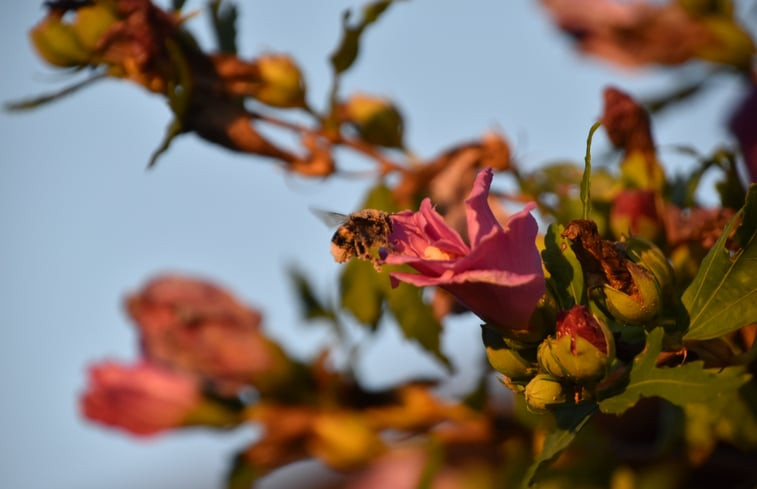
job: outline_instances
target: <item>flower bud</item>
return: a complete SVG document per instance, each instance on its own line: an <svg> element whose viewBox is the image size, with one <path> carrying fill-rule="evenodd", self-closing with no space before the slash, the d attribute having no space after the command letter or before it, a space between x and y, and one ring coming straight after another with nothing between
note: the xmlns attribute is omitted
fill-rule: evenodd
<svg viewBox="0 0 757 489"><path fill-rule="evenodd" d="M542 412L548 410L549 405L561 404L565 402L567 398L562 384L554 378L545 374L538 374L525 386L525 399L527 404L530 409L536 412Z"/></svg>
<svg viewBox="0 0 757 489"><path fill-rule="evenodd" d="M186 426L206 426L222 428L229 428L238 425L241 420L239 411L234 409L231 404L221 402L213 397L208 397L201 400L192 410L188 412L183 424Z"/></svg>
<svg viewBox="0 0 757 489"><path fill-rule="evenodd" d="M630 324L642 324L651 320L662 310L662 293L656 277L646 268L627 260L626 266L631 276L633 284L632 290L628 293L614 288L608 285L603 286L607 308L613 317L618 320Z"/></svg>
<svg viewBox="0 0 757 489"><path fill-rule="evenodd" d="M78 8L76 12L76 18L73 24L73 29L80 44L89 52L94 52L97 48L101 37L118 19L113 11L105 4L100 3Z"/></svg>
<svg viewBox="0 0 757 489"><path fill-rule="evenodd" d="M84 65L88 62L90 54L81 44L72 26L63 22L59 17L49 16L31 30L30 37L39 55L51 64L61 67L68 67Z"/></svg>
<svg viewBox="0 0 757 489"><path fill-rule="evenodd" d="M620 165L622 179L630 185L639 188L659 192L663 189L665 182L665 175L662 167L653 150L648 149L644 150L635 149L627 152L625 158Z"/></svg>
<svg viewBox="0 0 757 489"><path fill-rule="evenodd" d="M309 444L309 450L327 465L335 469L344 470L357 467L364 464L377 456L386 448L379 436L370 426L367 420L359 415L347 413L329 413L318 416L313 426L313 436Z"/></svg>
<svg viewBox="0 0 757 489"><path fill-rule="evenodd" d="M684 283L693 280L699 270L700 264L706 253L698 243L684 243L673 248L670 254L670 258L676 281L680 283Z"/></svg>
<svg viewBox="0 0 757 489"><path fill-rule="evenodd" d="M492 327L502 334L505 342L509 347L518 350L523 350L535 347L548 335L554 331L555 324L558 312L558 305L551 293L548 290L537 302L535 308L528 321L528 329L508 329Z"/></svg>
<svg viewBox="0 0 757 489"><path fill-rule="evenodd" d="M524 381L530 379L537 373L535 349L533 348L526 350L516 350L509 347L500 334L486 326L482 327L482 338L486 349L486 353L489 363L495 370L509 378L512 381Z"/></svg>
<svg viewBox="0 0 757 489"><path fill-rule="evenodd" d="M563 311L557 319L556 337L547 338L538 348L538 361L543 370L555 377L567 379L579 383L585 383L597 381L604 377L608 367L614 355L614 341L608 327L601 323L585 306L577 305L568 311Z"/></svg>
<svg viewBox="0 0 757 489"><path fill-rule="evenodd" d="M259 69L262 85L255 95L256 99L270 106L283 108L300 107L305 106L305 84L303 75L298 67L290 57L282 55L264 55L257 60L257 65Z"/></svg>
<svg viewBox="0 0 757 489"><path fill-rule="evenodd" d="M80 398L81 411L89 420L124 430L138 436L149 436L180 427L190 422L191 414L204 402L198 383L190 376L180 372L164 368L148 362L142 362L135 365L126 365L108 361L91 366L89 370L89 380L87 389Z"/></svg>
<svg viewBox="0 0 757 489"><path fill-rule="evenodd" d="M629 235L641 236L650 240L656 240L663 230L663 221L657 210L656 193L650 190L628 189L618 194L614 200L610 214L610 227L616 238Z"/></svg>
<svg viewBox="0 0 757 489"><path fill-rule="evenodd" d="M397 108L389 101L383 98L359 94L351 97L342 107L342 114L345 120L353 124L358 133L367 142L382 146L400 148L404 147L403 138L403 119Z"/></svg>
<svg viewBox="0 0 757 489"><path fill-rule="evenodd" d="M632 261L645 267L654 275L660 287L663 297L671 297L674 280L674 272L672 267L666 256L663 253L655 244L639 236L633 236L626 240L623 244L626 253Z"/></svg>

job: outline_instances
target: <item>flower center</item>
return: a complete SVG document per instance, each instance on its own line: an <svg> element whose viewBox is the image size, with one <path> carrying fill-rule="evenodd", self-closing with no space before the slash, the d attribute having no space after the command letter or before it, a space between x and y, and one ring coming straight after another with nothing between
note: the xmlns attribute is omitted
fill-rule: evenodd
<svg viewBox="0 0 757 489"><path fill-rule="evenodd" d="M434 246L427 246L424 250L423 254L423 258L429 260L448 260L453 259L451 255Z"/></svg>

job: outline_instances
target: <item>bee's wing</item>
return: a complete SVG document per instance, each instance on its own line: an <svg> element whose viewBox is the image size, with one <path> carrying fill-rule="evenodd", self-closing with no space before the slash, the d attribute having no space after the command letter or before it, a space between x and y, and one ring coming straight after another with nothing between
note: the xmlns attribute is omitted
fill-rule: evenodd
<svg viewBox="0 0 757 489"><path fill-rule="evenodd" d="M331 227L336 227L344 223L350 216L343 214L335 212L327 211L311 207L310 210L314 214L328 226Z"/></svg>

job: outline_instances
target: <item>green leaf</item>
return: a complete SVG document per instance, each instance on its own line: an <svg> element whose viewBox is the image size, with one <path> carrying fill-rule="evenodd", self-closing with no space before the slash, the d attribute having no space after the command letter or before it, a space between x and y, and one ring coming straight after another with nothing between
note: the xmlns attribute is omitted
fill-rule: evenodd
<svg viewBox="0 0 757 489"><path fill-rule="evenodd" d="M147 169L153 168L159 158L164 152L168 150L174 138L181 134L183 131L183 123L175 117L168 125L164 136L158 147L152 153L148 162Z"/></svg>
<svg viewBox="0 0 757 489"><path fill-rule="evenodd" d="M303 317L308 320L319 319L326 319L333 322L337 321L336 314L330 306L326 305L324 301L317 297L310 282L304 273L294 268L290 268L288 274L294 286L301 306Z"/></svg>
<svg viewBox="0 0 757 489"><path fill-rule="evenodd" d="M735 155L731 152L721 149L714 154L713 158L722 169L724 173L724 179L716 184L716 189L720 196L723 207L734 208L738 208L746 199L746 195L738 173L738 167Z"/></svg>
<svg viewBox="0 0 757 489"><path fill-rule="evenodd" d="M434 317L431 307L422 300L422 290L410 285L402 283L396 288L391 288L390 280L387 273L377 272L370 262L354 259L346 265L340 281L342 307L361 323L375 330L383 316L385 301L392 315L396 320L405 338L415 342L432 355L448 368L452 367L449 360L440 350L441 323Z"/></svg>
<svg viewBox="0 0 757 489"><path fill-rule="evenodd" d="M561 406L553 411L556 421L556 427L545 439L542 451L528 469L522 483L523 488L530 487L541 470L552 461L571 444L580 430L597 410L597 405L593 403L586 403L582 404Z"/></svg>
<svg viewBox="0 0 757 489"><path fill-rule="evenodd" d="M445 448L443 442L430 437L426 443L426 450L427 460L415 489L431 489L436 476L444 466L445 458Z"/></svg>
<svg viewBox="0 0 757 489"><path fill-rule="evenodd" d="M385 185L380 184L371 189L363 203L363 208L373 209L377 209L392 213L398 210L397 205L392 194L392 190Z"/></svg>
<svg viewBox="0 0 757 489"><path fill-rule="evenodd" d="M697 80L683 83L666 92L648 97L640 103L651 113L657 113L676 106L681 103L685 103L690 101L692 97L699 95L703 88L713 85L707 82L712 80L712 73L707 73Z"/></svg>
<svg viewBox="0 0 757 489"><path fill-rule="evenodd" d="M757 265L757 245L754 240L757 229L757 185L753 184L749 190L745 205L736 215L726 227L721 236L704 259L696 276L682 296L682 301L689 314L689 327L683 340L704 340L719 337L738 329L757 320L757 277L754 273ZM740 225L736 232L736 239L740 247L733 255L726 247L726 241L735 225L740 221Z"/></svg>
<svg viewBox="0 0 757 489"><path fill-rule="evenodd" d="M340 279L341 306L348 311L361 323L375 329L382 315L382 307L386 285L382 282L388 282L389 278L384 275L377 273L371 263L353 258L345 267Z"/></svg>
<svg viewBox="0 0 757 489"><path fill-rule="evenodd" d="M440 338L442 330L442 325L435 317L431 307L422 300L422 289L401 282L396 288L387 290L386 295L388 308L397 321L405 337L416 342L424 349L430 353L446 367L451 370L450 360L440 350ZM389 285L388 277L383 276L385 283Z"/></svg>
<svg viewBox="0 0 757 489"><path fill-rule="evenodd" d="M705 404L691 404L685 407L686 419L686 437L689 444L707 447L711 447L721 439L743 450L752 450L757 448L757 384L754 380L741 387L738 391L733 391L721 397L715 402L710 401Z"/></svg>
<svg viewBox="0 0 757 489"><path fill-rule="evenodd" d="M236 42L237 34L236 21L237 23L238 13L236 5L228 1L218 0L212 0L208 5L211 15L211 20L219 51L226 53L234 54L238 51Z"/></svg>
<svg viewBox="0 0 757 489"><path fill-rule="evenodd" d="M738 167L734 153L722 148L718 149L710 156L704 156L698 153L695 148L685 145L677 145L670 148L674 151L696 160L698 165L690 174L682 175L668 181L668 193L671 201L680 207L692 207L696 205L696 193L703 176L710 171L713 167L722 170L724 179L715 184L720 197L722 206L734 209L739 208L745 200L746 193L738 174Z"/></svg>
<svg viewBox="0 0 757 489"><path fill-rule="evenodd" d="M171 82L168 93L168 100L169 106L174 114L174 118L167 127L164 137L159 145L153 152L148 162L147 169L153 168L160 156L168 150L174 138L181 134L185 129L184 121L188 112L194 83L189 65L180 45L176 41L168 40L166 46L172 61L178 72L178 81Z"/></svg>
<svg viewBox="0 0 757 489"><path fill-rule="evenodd" d="M559 162L542 167L526 175L519 178L519 183L523 192L533 196L537 201L541 212L554 216L557 222L565 222L575 217L580 210L581 202L573 192L565 191L555 192L559 188L563 189L578 186L582 176L582 170L573 162Z"/></svg>
<svg viewBox="0 0 757 489"><path fill-rule="evenodd" d="M714 402L741 387L749 378L742 367L730 367L718 370L704 368L704 362L698 361L668 368L656 368L656 360L661 350L664 333L663 328L658 327L647 334L647 342L645 350L634 359L626 386L622 392L614 396L602 400L599 405L603 413L620 414L630 408L642 397L661 397L678 406L685 406L690 403Z"/></svg>
<svg viewBox="0 0 757 489"><path fill-rule="evenodd" d="M360 38L365 29L371 24L375 22L380 16L391 4L393 0L380 0L364 7L361 21L352 28L348 23L351 11L347 10L343 15L343 31L342 38L339 45L331 55L330 59L334 72L338 75L349 69L357 58L359 51Z"/></svg>
<svg viewBox="0 0 757 489"><path fill-rule="evenodd" d="M574 163L565 161L554 163L541 167L523 176L520 183L523 190L535 196L555 191L555 187L559 184L577 185L580 181L583 173L581 168Z"/></svg>
<svg viewBox="0 0 757 489"><path fill-rule="evenodd" d="M570 309L574 304L585 304L585 291L583 274L580 264L567 240L561 237L564 227L557 224L550 224L545 239L545 248L542 252L542 259L550 275L548 282L551 289L555 294L561 309L565 310Z"/></svg>
<svg viewBox="0 0 757 489"><path fill-rule="evenodd" d="M244 456L244 452L239 452L234 458L230 469L226 479L225 489L249 489L253 487L255 483L265 472L254 466L247 461Z"/></svg>

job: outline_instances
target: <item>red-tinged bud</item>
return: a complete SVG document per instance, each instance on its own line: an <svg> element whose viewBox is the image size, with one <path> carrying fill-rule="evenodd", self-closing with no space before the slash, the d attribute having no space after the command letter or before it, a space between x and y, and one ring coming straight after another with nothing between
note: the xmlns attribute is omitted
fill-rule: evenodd
<svg viewBox="0 0 757 489"><path fill-rule="evenodd" d="M547 338L540 346L538 352L538 359L542 369L555 377L570 380L574 382L585 383L598 381L605 376L608 367L614 356L614 341L611 333L605 325L584 306L577 305L568 311L563 311L558 317L556 329L556 337Z"/></svg>
<svg viewBox="0 0 757 489"><path fill-rule="evenodd" d="M610 227L616 238L629 235L640 236L653 241L659 237L663 230L663 220L657 210L656 193L648 190L629 189L618 194L615 198L610 215Z"/></svg>
<svg viewBox="0 0 757 489"><path fill-rule="evenodd" d="M612 337L605 326L585 306L577 305L567 311L562 311L558 316L556 328L556 334L558 338L566 336L573 338L583 338L593 345L599 350L606 355L610 353Z"/></svg>

